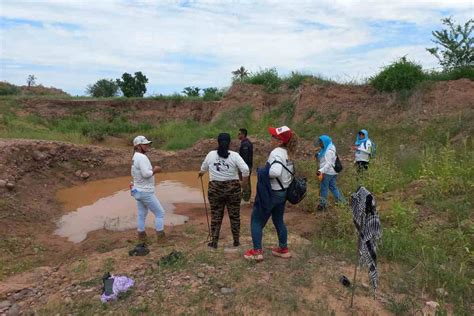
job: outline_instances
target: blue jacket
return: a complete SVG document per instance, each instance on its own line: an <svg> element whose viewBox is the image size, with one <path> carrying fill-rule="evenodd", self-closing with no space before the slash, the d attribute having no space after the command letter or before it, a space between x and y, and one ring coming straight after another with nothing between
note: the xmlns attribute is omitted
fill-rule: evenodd
<svg viewBox="0 0 474 316"><path fill-rule="evenodd" d="M255 201L253 207L253 211L259 212L264 217L270 216L271 214L272 201L273 197L273 193L270 182L269 171L271 165L267 162L264 168L257 168L257 181L256 196Z"/></svg>

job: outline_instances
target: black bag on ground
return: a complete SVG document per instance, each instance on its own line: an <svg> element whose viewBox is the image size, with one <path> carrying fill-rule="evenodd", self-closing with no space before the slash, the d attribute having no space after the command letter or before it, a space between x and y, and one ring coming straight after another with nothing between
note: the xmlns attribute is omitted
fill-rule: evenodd
<svg viewBox="0 0 474 316"><path fill-rule="evenodd" d="M275 161L272 163L279 163L292 175L293 179L288 188L287 189L286 199L292 204L297 204L303 200L306 194L307 188L307 177L301 177L297 176L287 168L284 164L279 161ZM284 188L280 180L277 177L276 179L283 190Z"/></svg>
<svg viewBox="0 0 474 316"><path fill-rule="evenodd" d="M334 167L335 172L340 173L343 169L343 167L341 162L338 156L339 155L336 155L336 159Z"/></svg>

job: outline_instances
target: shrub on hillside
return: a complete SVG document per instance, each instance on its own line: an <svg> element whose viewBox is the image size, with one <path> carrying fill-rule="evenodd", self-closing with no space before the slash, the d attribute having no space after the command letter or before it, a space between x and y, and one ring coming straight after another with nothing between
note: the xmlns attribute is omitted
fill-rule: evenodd
<svg viewBox="0 0 474 316"><path fill-rule="evenodd" d="M223 92L218 90L218 88L214 87L211 87L203 89L204 94L203 95L203 100L208 101L216 101L220 100L223 96Z"/></svg>
<svg viewBox="0 0 474 316"><path fill-rule="evenodd" d="M333 81L322 78L322 77L309 74L306 74L295 71L292 71L290 75L284 78L283 80L287 85L289 89L297 89L301 84L305 82L313 84L329 84Z"/></svg>
<svg viewBox="0 0 474 316"><path fill-rule="evenodd" d="M250 84L264 85L266 92L277 92L282 82L280 78L276 69L274 68L267 69L261 70L245 78L243 82Z"/></svg>
<svg viewBox="0 0 474 316"><path fill-rule="evenodd" d="M0 96L11 95L17 95L20 93L20 89L16 86L7 82L0 82Z"/></svg>
<svg viewBox="0 0 474 316"><path fill-rule="evenodd" d="M474 81L474 67L470 66L472 67L461 67L439 72L435 71L430 72L426 74L426 78L429 80L437 81L456 80L464 78L470 79L470 80Z"/></svg>
<svg viewBox="0 0 474 316"><path fill-rule="evenodd" d="M102 79L91 85L89 85L86 89L86 93L94 97L112 97L117 96L119 88L119 87L115 81L111 79Z"/></svg>
<svg viewBox="0 0 474 316"><path fill-rule="evenodd" d="M425 79L425 75L422 69L421 65L415 63L407 60L406 57L403 57L386 67L379 73L369 79L369 83L376 89L380 91L390 92L395 91L408 90L414 88L417 84Z"/></svg>

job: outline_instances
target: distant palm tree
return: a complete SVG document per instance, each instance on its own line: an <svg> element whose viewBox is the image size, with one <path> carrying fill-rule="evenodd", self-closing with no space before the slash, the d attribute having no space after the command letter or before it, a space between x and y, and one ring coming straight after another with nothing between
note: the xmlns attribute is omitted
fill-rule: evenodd
<svg viewBox="0 0 474 316"><path fill-rule="evenodd" d="M243 82L245 78L249 76L249 71L244 68L246 67L242 66L241 67L234 71L232 71L234 81L238 81Z"/></svg>

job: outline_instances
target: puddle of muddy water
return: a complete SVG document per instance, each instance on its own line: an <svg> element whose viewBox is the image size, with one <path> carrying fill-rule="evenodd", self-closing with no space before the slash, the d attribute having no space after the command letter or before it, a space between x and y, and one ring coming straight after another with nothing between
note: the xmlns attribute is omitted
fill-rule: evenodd
<svg viewBox="0 0 474 316"><path fill-rule="evenodd" d="M75 243L83 241L89 232L103 228L109 230L118 231L136 228L136 203L128 188L131 178L127 177L109 179L89 182L83 185L57 191L56 197L63 204L63 208L67 212L58 222L58 227L55 233ZM203 198L200 180L197 177L197 172L185 172L161 173L155 176L156 186L156 194L165 210L165 225L169 226L185 224L188 217L173 213L178 203L203 203ZM146 227L154 227L154 214L148 214L146 223ZM207 197L207 175L203 179L205 191ZM252 179L253 193L254 195L256 179Z"/></svg>

